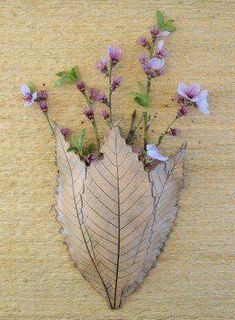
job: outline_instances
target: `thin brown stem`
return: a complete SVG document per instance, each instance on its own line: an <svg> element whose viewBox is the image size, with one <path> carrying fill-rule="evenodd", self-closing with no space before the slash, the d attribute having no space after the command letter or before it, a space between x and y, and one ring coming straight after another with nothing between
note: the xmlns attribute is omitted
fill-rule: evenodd
<svg viewBox="0 0 235 320"><path fill-rule="evenodd" d="M44 114L46 118L48 123L53 135L55 134L53 133L55 133L52 125L48 114L47 112L44 112Z"/></svg>
<svg viewBox="0 0 235 320"><path fill-rule="evenodd" d="M158 147L161 143L163 139L168 133L169 130L175 122L179 117L178 114L173 121L169 124L164 132L160 134L159 138L158 139L157 145Z"/></svg>

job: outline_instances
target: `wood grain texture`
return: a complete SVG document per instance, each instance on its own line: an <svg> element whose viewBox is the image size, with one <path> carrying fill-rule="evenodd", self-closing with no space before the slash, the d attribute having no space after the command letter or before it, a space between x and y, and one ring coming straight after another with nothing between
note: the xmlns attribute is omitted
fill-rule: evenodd
<svg viewBox="0 0 235 320"><path fill-rule="evenodd" d="M235 4L233 0L189 1L175 0L165 1L141 0L117 1L64 1L54 0L44 1L22 0L10 1L0 0L0 68L1 72L0 85L1 148L0 157L1 170L0 179L1 198L0 269L0 318L6 320L24 319L29 320L128 320L189 320L193 319L226 320L234 318L234 193L235 171L234 154L235 140L234 111L234 20ZM116 107L114 114L115 119L125 116L122 123L123 131L127 132L129 125L129 117L135 106L127 93L136 89L136 79L144 80L136 58L142 51L135 43L137 37L141 35L151 23L154 12L158 8L176 18L177 32L166 40L166 47L170 52L166 75L153 83L154 111L158 113L153 125L156 129L151 135L153 143L177 109L171 98L179 81L198 82L209 89L212 114L209 120L195 112L179 124L183 132L182 136L175 139L168 137L162 145L162 152L168 154L179 147L184 140L188 141L185 171L185 186L181 199L177 224L157 267L152 271L140 290L130 296L127 302L120 311L108 311L106 302L90 287L73 267L62 241L54 211L49 209L54 202L54 192L56 169L54 162L54 142L44 119L38 110L24 110L19 93L19 85L29 80L40 86L45 81L51 93L49 100L50 111L54 119L63 126L70 126L73 130L81 128L83 100L73 88L55 89L52 84L55 73L78 64L90 86L104 88L106 81L95 71L94 64L104 54L108 43L119 44L124 50L123 60L118 72L124 79L122 91L115 93L113 100ZM102 131L107 132L104 125Z"/></svg>

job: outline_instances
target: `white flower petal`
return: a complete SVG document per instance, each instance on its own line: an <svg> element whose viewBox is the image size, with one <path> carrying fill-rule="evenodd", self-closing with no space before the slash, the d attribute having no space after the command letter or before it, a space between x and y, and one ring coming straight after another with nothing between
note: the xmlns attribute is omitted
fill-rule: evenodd
<svg viewBox="0 0 235 320"><path fill-rule="evenodd" d="M37 92L34 92L32 95L32 99L35 100L37 97Z"/></svg>
<svg viewBox="0 0 235 320"><path fill-rule="evenodd" d="M166 157L160 154L158 148L155 146L157 145L149 144L146 146L147 152L148 157L149 157L156 160L163 161L165 161L169 158L167 157Z"/></svg>
<svg viewBox="0 0 235 320"><path fill-rule="evenodd" d="M208 94L208 90L202 90L199 95L200 101L202 98L202 100L207 98Z"/></svg>
<svg viewBox="0 0 235 320"><path fill-rule="evenodd" d="M197 105L200 111L206 115L209 115L210 113L210 111L208 109L208 103L206 99L202 99L198 101L197 100Z"/></svg>
<svg viewBox="0 0 235 320"><path fill-rule="evenodd" d="M178 84L178 90L177 90L179 95L183 97L188 98L188 97L185 92L187 91L188 87L185 83L181 82Z"/></svg>
<svg viewBox="0 0 235 320"><path fill-rule="evenodd" d="M168 31L161 31L159 34L159 36L166 36L170 34L170 32Z"/></svg>
<svg viewBox="0 0 235 320"><path fill-rule="evenodd" d="M30 94L30 88L26 85L22 85L21 88L21 92L23 96L28 96L26 95Z"/></svg>
<svg viewBox="0 0 235 320"><path fill-rule="evenodd" d="M159 50L160 52L163 48L164 44L164 40L160 40L157 45L158 52Z"/></svg>
<svg viewBox="0 0 235 320"><path fill-rule="evenodd" d="M31 107L33 105L34 101L32 100L30 101L26 101L24 104L25 107Z"/></svg>

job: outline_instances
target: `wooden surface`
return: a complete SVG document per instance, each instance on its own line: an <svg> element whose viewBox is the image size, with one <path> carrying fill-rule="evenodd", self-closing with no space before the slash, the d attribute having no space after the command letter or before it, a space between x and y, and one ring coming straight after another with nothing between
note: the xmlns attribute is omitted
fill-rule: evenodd
<svg viewBox="0 0 235 320"><path fill-rule="evenodd" d="M0 271L0 319L49 320L112 320L205 319L209 320L234 319L235 304L234 299L234 186L235 178L234 149L235 145L234 118L234 34L235 4L234 0L218 1L152 1L131 0L109 1L12 1L0 0L0 71L0 114L1 118L0 153L1 168L0 183L1 194ZM23 109L18 87L23 83L32 81L39 86L45 81L50 92L50 113L56 121L75 130L81 127L83 101L73 88L54 89L52 84L57 72L77 64L91 85L103 88L106 81L95 71L94 64L105 52L107 44L119 44L123 49L123 59L118 72L124 79L122 90L114 96L116 120L123 115L122 125L125 133L129 122L128 117L135 106L128 95L136 86L136 79L144 79L135 57L142 52L134 42L151 23L156 9L160 9L175 18L178 31L167 39L166 46L170 51L166 75L153 84L154 112L158 112L154 125L157 130L152 135L153 140L175 113L176 108L171 98L179 81L199 82L210 90L211 117L207 118L196 112L180 123L183 133L180 138L166 138L161 151L168 153L179 146L185 140L189 141L185 169L185 186L181 199L181 207L176 226L156 268L152 271L140 289L129 297L120 311L110 311L106 303L79 274L68 257L54 212L50 208L54 203L54 195L56 168L54 164L54 142L44 118L38 110Z"/></svg>

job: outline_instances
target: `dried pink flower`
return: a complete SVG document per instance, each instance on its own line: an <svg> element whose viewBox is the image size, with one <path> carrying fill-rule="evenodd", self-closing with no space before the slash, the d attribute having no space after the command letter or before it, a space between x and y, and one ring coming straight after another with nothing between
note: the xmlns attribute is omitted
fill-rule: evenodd
<svg viewBox="0 0 235 320"><path fill-rule="evenodd" d="M122 82L122 78L118 76L116 76L115 78L114 76L112 83L111 88L112 86L112 92L113 92L120 86Z"/></svg>
<svg viewBox="0 0 235 320"><path fill-rule="evenodd" d="M37 92L31 92L30 87L26 85L22 85L21 88L21 92L23 96L23 98L25 102L24 106L27 107L31 107L36 100L37 98Z"/></svg>
<svg viewBox="0 0 235 320"><path fill-rule="evenodd" d="M63 135L65 138L70 134L70 129L68 128L61 128L60 131Z"/></svg>
<svg viewBox="0 0 235 320"><path fill-rule="evenodd" d="M101 111L101 116L105 119L103 120L108 120L110 115L109 116L109 112L108 111L104 109L104 110Z"/></svg>
<svg viewBox="0 0 235 320"><path fill-rule="evenodd" d="M162 31L155 25L151 27L150 30L151 35L153 40L154 40L158 37L163 37L169 35L170 32L166 31Z"/></svg>
<svg viewBox="0 0 235 320"><path fill-rule="evenodd" d="M173 136L177 136L180 135L181 131L180 129L176 128L170 128L169 133L169 134Z"/></svg>
<svg viewBox="0 0 235 320"><path fill-rule="evenodd" d="M77 89L82 93L86 92L85 91L85 83L84 82L80 80L81 81L78 81L76 85L77 85Z"/></svg>
<svg viewBox="0 0 235 320"><path fill-rule="evenodd" d="M121 49L118 47L109 46L107 50L108 52L108 54L112 64L112 66L114 66L120 61L122 53Z"/></svg>
<svg viewBox="0 0 235 320"><path fill-rule="evenodd" d="M105 58L104 58L100 61L102 62L97 63L96 67L98 67L96 68L102 72L100 73L105 73L103 74L108 75L108 60Z"/></svg>
<svg viewBox="0 0 235 320"><path fill-rule="evenodd" d="M168 52L163 48L164 44L164 40L160 40L158 44L157 43L156 54L155 56L160 59L165 58L168 54Z"/></svg>
<svg viewBox="0 0 235 320"><path fill-rule="evenodd" d="M91 153L91 154L88 155L85 160L86 161L88 165L97 160L97 159L96 155Z"/></svg>
<svg viewBox="0 0 235 320"><path fill-rule="evenodd" d="M88 107L83 110L83 114L85 115L87 119L91 120L94 119L95 109L95 108Z"/></svg>
<svg viewBox="0 0 235 320"><path fill-rule="evenodd" d="M150 49L150 44L146 37L142 37L144 36L140 37L137 41L138 44L143 47L148 47L146 48Z"/></svg>

